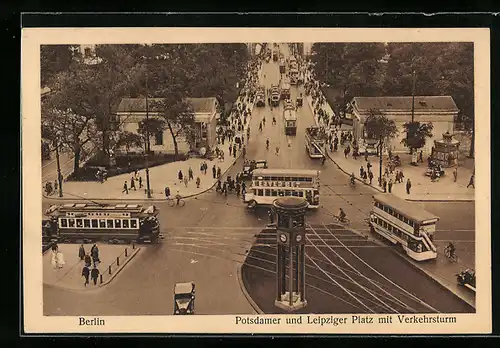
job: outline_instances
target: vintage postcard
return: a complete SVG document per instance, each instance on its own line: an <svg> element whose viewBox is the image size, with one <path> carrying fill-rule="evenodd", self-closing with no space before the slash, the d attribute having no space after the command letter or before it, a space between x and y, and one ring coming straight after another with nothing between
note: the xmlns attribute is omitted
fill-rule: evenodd
<svg viewBox="0 0 500 348"><path fill-rule="evenodd" d="M29 28L22 31L22 132L23 214L22 244L24 329L26 333L350 333L447 334L491 332L490 192L490 52L489 29L259 28Z"/></svg>

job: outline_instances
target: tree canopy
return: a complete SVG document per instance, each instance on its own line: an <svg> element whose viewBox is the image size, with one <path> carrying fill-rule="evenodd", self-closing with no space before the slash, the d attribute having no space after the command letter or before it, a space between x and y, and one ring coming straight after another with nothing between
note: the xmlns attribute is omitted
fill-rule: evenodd
<svg viewBox="0 0 500 348"><path fill-rule="evenodd" d="M389 119L378 110L372 108L369 115L366 119L364 125L367 138L372 139L376 139L382 141L386 141L395 137L398 133L398 131L394 121Z"/></svg>

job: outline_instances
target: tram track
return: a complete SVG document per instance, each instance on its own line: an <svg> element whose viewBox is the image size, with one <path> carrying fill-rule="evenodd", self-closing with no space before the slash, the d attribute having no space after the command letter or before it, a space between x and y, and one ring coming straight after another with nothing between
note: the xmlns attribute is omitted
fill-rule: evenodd
<svg viewBox="0 0 500 348"><path fill-rule="evenodd" d="M415 313L419 311L406 302L412 300L405 291L400 291L366 276L353 267L337 267L334 272L325 269L320 265L328 262L324 258L316 258L307 254L306 271L307 279L313 279L315 284L307 282L306 286L327 291L330 287L343 287L345 299L349 304L353 306L352 298L355 297L366 305L360 309L372 313L409 313ZM257 235L257 240L253 240L253 252L249 253L245 252L253 238L243 240L225 235L219 236L208 233L211 239L207 240L207 232L190 231L190 236L171 236L168 248L179 252L194 253L210 257L218 256L231 261L242 263L234 258L246 257L248 265L252 267L258 264L260 269L264 268L270 272L275 272L275 250L276 246L269 243L263 243L264 239L275 243L275 237L273 233L263 232ZM349 240L362 238L343 233L338 237L333 235L333 239L341 243L342 248L359 247L346 244ZM332 236L332 232L320 233L314 231L308 234L310 247L320 250L317 243L322 239L312 239L316 234L320 237ZM360 278L369 284L371 288L360 284ZM192 236L200 233L201 239ZM334 297L343 297L335 292ZM328 246L327 250L332 251L332 247ZM393 307L399 306L400 311ZM313 231L309 227L307 231ZM240 249L239 253L234 249ZM396 291L394 295L391 290ZM358 280L353 278L357 276Z"/></svg>

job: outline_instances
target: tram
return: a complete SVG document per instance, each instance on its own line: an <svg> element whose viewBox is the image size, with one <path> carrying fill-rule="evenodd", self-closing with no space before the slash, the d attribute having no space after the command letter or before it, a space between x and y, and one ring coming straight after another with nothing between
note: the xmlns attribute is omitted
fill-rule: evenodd
<svg viewBox="0 0 500 348"><path fill-rule="evenodd" d="M146 242L155 243L159 240L160 228L158 218L159 210L153 205L147 207L136 204L127 204L107 205L80 203L73 204L53 205L44 212L48 219L44 223L43 230L46 237L61 243L68 242L92 242L101 241L114 243L123 242L135 242L139 243Z"/></svg>

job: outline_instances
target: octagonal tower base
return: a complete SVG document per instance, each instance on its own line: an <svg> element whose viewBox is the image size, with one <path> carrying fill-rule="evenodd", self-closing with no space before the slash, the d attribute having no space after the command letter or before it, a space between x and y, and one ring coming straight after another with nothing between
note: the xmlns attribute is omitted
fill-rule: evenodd
<svg viewBox="0 0 500 348"><path fill-rule="evenodd" d="M281 301L275 300L275 306L276 306L287 311L295 311L299 309L304 308L307 304L307 300L305 300L301 301L300 294L301 293L293 292L292 295L292 305L290 305L290 292L286 291L283 295L282 294Z"/></svg>

